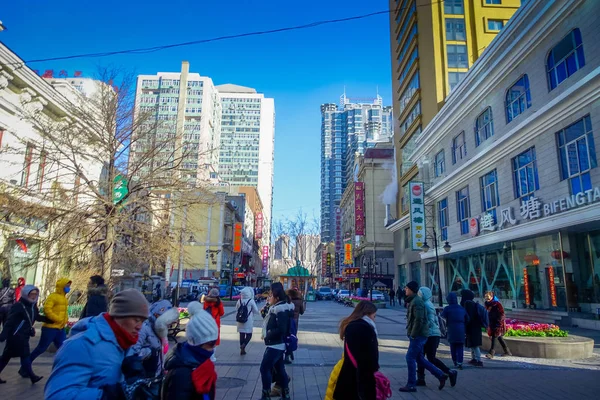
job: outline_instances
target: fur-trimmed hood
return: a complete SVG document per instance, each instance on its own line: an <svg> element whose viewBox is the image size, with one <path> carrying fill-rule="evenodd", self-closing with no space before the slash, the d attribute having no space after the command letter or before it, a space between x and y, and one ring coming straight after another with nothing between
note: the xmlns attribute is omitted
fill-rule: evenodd
<svg viewBox="0 0 600 400"><path fill-rule="evenodd" d="M101 286L88 286L87 291L87 295L90 296L95 296L93 295L100 296L105 296L105 298L108 294L108 286L104 285L99 285Z"/></svg>
<svg viewBox="0 0 600 400"><path fill-rule="evenodd" d="M295 307L293 303L279 303L275 305L274 305L269 308L269 313L277 314L277 313L289 311L293 311Z"/></svg>

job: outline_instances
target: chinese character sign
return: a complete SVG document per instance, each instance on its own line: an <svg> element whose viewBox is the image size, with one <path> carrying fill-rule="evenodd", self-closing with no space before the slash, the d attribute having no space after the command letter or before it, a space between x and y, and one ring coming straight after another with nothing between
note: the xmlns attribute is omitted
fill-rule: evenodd
<svg viewBox="0 0 600 400"><path fill-rule="evenodd" d="M425 214L424 195L424 186L422 182L409 182L410 200L410 220L411 244L413 250L420 250L426 238Z"/></svg>
<svg viewBox="0 0 600 400"><path fill-rule="evenodd" d="M255 223L255 238L258 239L262 239L263 235L263 214L259 212L256 216Z"/></svg>
<svg viewBox="0 0 600 400"><path fill-rule="evenodd" d="M364 182L355 182L355 234L360 236L365 235L365 191Z"/></svg>
<svg viewBox="0 0 600 400"><path fill-rule="evenodd" d="M550 292L551 302L552 307L557 307L557 296L556 292L554 271L552 266L548 266L548 276Z"/></svg>
<svg viewBox="0 0 600 400"><path fill-rule="evenodd" d="M324 250L322 252L322 259L321 274L324 278L326 276L327 270L327 257L328 253Z"/></svg>
<svg viewBox="0 0 600 400"><path fill-rule="evenodd" d="M234 230L234 238L233 249L234 253L236 253L241 252L242 246L242 227L243 229L242 223L238 222L239 223L235 223Z"/></svg>
<svg viewBox="0 0 600 400"><path fill-rule="evenodd" d="M328 276L331 274L331 270L332 260L331 255L332 254L328 253L326 255L326 273Z"/></svg>
<svg viewBox="0 0 600 400"><path fill-rule="evenodd" d="M530 299L529 280L528 274L527 272L527 268L523 268L523 279L525 295L525 302L528 307L531 303Z"/></svg>
<svg viewBox="0 0 600 400"><path fill-rule="evenodd" d="M335 229L336 227L335 234L335 249L336 253L341 253L342 251L342 243L341 222L341 209L338 207L336 207L335 216Z"/></svg>
<svg viewBox="0 0 600 400"><path fill-rule="evenodd" d="M263 274L266 274L268 270L269 249L269 246L263 246L262 253L262 270Z"/></svg>
<svg viewBox="0 0 600 400"><path fill-rule="evenodd" d="M352 248L352 244L350 243L345 243L344 263L345 264L353 264Z"/></svg>

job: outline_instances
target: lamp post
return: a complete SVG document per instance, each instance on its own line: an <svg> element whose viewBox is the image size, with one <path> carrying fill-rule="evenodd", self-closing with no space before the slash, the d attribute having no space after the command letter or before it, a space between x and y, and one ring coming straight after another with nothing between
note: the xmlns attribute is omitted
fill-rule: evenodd
<svg viewBox="0 0 600 400"><path fill-rule="evenodd" d="M233 288L233 273L235 258L235 254L233 254L234 259L232 263L231 264L228 260L227 265L228 269L230 273L230 300L232 300Z"/></svg>
<svg viewBox="0 0 600 400"><path fill-rule="evenodd" d="M439 264L438 243L438 239L437 234L435 228L432 228L433 235L428 237L434 241L435 256L436 262L438 290L438 303L439 307L443 307L443 302L441 285L440 270ZM451 250L451 246L447 240L443 240L445 241L443 248L447 253ZM430 249L426 240L422 247L423 252L427 253Z"/></svg>

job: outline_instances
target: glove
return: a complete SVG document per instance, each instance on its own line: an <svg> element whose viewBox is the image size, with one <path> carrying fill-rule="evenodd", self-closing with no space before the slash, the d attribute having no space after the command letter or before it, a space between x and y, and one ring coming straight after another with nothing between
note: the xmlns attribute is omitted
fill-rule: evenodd
<svg viewBox="0 0 600 400"><path fill-rule="evenodd" d="M120 382L115 384L107 385L101 387L103 394L101 400L125 400L125 395L122 384Z"/></svg>

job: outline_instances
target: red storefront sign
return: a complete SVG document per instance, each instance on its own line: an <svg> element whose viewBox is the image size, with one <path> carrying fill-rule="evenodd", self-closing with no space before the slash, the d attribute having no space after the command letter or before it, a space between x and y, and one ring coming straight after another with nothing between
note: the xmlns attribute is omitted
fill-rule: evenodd
<svg viewBox="0 0 600 400"><path fill-rule="evenodd" d="M234 238L233 249L234 253L238 253L241 252L242 248L242 230L243 226L242 223L238 222L239 223L235 223L234 230Z"/></svg>
<svg viewBox="0 0 600 400"><path fill-rule="evenodd" d="M259 212L256 216L255 223L255 238L260 240L263 236L263 214Z"/></svg>
<svg viewBox="0 0 600 400"><path fill-rule="evenodd" d="M523 271L523 277L525 296L525 302L528 307L530 304L530 297L529 284L529 280L527 270L527 268L524 268Z"/></svg>
<svg viewBox="0 0 600 400"><path fill-rule="evenodd" d="M355 234L360 236L365 235L365 193L364 182L355 182Z"/></svg>
<svg viewBox="0 0 600 400"><path fill-rule="evenodd" d="M551 300L551 304L553 307L557 307L557 298L556 289L554 281L554 271L552 266L548 266L548 271L549 283Z"/></svg>

